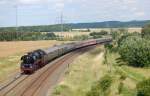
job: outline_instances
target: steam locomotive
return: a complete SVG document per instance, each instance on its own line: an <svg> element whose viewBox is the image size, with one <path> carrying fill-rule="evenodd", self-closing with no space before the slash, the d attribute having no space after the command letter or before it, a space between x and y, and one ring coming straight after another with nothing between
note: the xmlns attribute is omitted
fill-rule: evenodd
<svg viewBox="0 0 150 96"><path fill-rule="evenodd" d="M62 56L62 55L77 49L88 46L98 44L110 42L112 41L112 38L108 37L110 38L105 38L97 39L82 41L78 42L70 43L62 45L54 46L47 49L41 49L35 50L31 52L29 52L25 55L21 57L21 72L25 74L32 73L33 73L37 70L41 68L47 64L54 59L58 57Z"/></svg>

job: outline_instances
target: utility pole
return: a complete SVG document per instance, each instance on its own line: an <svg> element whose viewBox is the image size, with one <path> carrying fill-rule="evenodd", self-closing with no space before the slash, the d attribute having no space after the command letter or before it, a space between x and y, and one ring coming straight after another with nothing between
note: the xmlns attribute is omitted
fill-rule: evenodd
<svg viewBox="0 0 150 96"><path fill-rule="evenodd" d="M109 25L109 21L106 21L106 29L107 27L109 34L110 32ZM108 22L108 23L107 24L107 22Z"/></svg>
<svg viewBox="0 0 150 96"><path fill-rule="evenodd" d="M16 34L17 36L15 37L18 37L18 3L16 3L15 7L16 15L15 13L16 19L15 17L16 21Z"/></svg>
<svg viewBox="0 0 150 96"><path fill-rule="evenodd" d="M63 22L63 11L61 14L61 31L62 33L64 29Z"/></svg>
<svg viewBox="0 0 150 96"><path fill-rule="evenodd" d="M60 22L61 24L60 23L61 30L60 35L62 36L60 36L62 40L64 28L63 21L63 12L61 12Z"/></svg>

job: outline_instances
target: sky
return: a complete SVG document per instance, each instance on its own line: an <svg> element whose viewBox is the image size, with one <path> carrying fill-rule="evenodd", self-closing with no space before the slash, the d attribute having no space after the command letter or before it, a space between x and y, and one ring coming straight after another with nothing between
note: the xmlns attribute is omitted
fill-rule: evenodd
<svg viewBox="0 0 150 96"><path fill-rule="evenodd" d="M141 20L149 20L150 18L150 0L0 0L0 26L4 27L5 26L16 26L16 24L19 26L38 25L42 25L57 24L61 22L61 14L63 14L63 23L71 23L88 22L92 22L113 21L120 21Z"/></svg>

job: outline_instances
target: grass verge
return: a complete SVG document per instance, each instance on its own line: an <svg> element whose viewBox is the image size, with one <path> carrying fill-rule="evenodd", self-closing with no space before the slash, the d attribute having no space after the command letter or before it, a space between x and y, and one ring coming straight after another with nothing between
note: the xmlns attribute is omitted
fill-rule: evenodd
<svg viewBox="0 0 150 96"><path fill-rule="evenodd" d="M95 81L96 82L100 78L105 75L108 70L106 69L108 69L106 65L104 65L102 61L103 61L104 50L103 46L98 46L98 47L91 51L80 56L71 64L69 69L66 72L62 82L57 86L56 87L53 92L53 96L86 96L86 94L91 88L91 87Z"/></svg>

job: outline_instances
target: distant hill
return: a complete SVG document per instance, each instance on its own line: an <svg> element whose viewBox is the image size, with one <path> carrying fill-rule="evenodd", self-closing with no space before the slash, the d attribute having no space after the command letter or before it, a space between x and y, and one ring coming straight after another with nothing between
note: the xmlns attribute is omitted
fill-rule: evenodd
<svg viewBox="0 0 150 96"><path fill-rule="evenodd" d="M150 20L144 20L142 21L131 21L127 22L113 21L100 22L86 23L81 23L71 24L71 27L76 29L77 27L77 29L84 28L114 28L125 27L129 28L127 27L142 27L146 24L150 23Z"/></svg>
<svg viewBox="0 0 150 96"><path fill-rule="evenodd" d="M150 20L144 20L142 21L131 21L127 22L115 21L97 22L87 23L76 23L64 24L64 26L63 30L66 31L70 30L71 29L75 29L90 28L122 28L127 27L125 28L134 27L142 27L147 24L150 23ZM54 32L61 31L61 25L59 24L55 24L57 25L49 25L33 26L22 26L18 28L18 32ZM14 27L1 27L0 30L0 32L16 32L16 28Z"/></svg>

